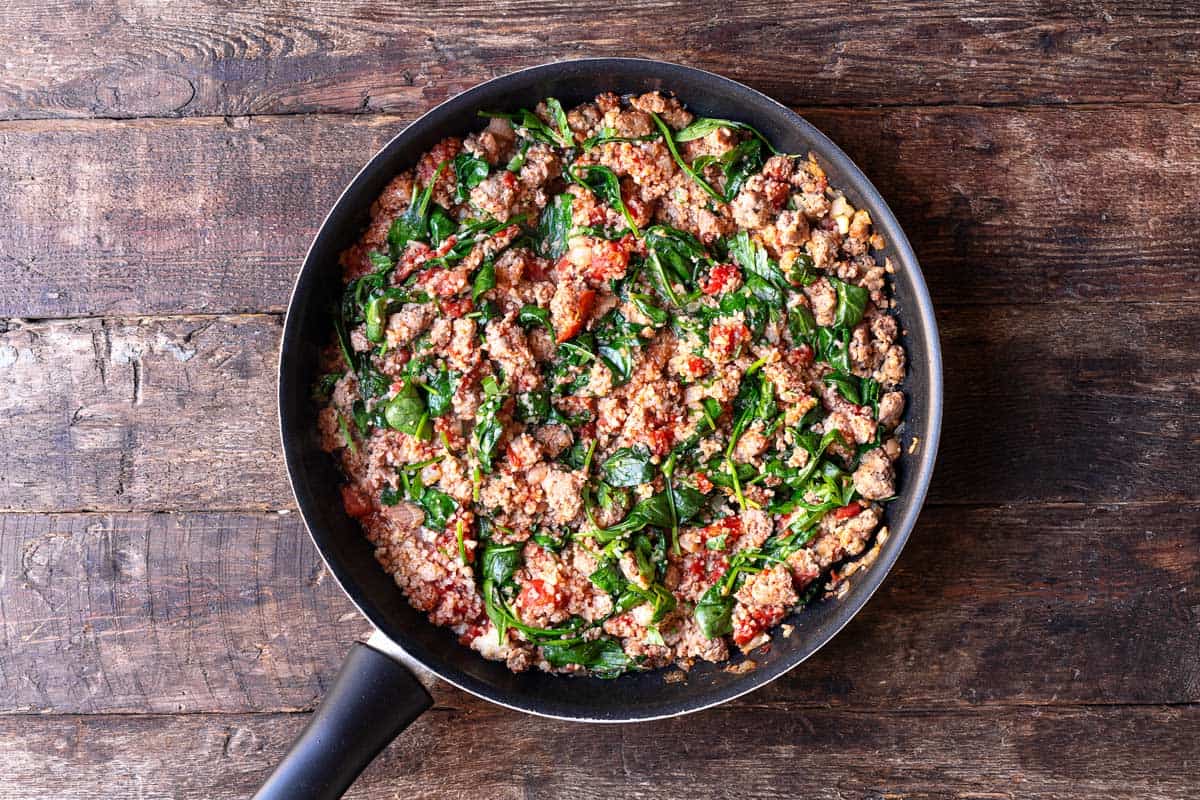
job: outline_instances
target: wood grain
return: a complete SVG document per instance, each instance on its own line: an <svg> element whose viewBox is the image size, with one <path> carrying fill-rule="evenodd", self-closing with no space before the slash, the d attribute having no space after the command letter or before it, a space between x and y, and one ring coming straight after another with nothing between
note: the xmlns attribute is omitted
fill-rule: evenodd
<svg viewBox="0 0 1200 800"><path fill-rule="evenodd" d="M490 706L464 710L436 707L424 715L371 765L346 798L379 800L481 797L509 800L569 797L590 800L619 796L639 800L670 798L746 800L793 792L818 800L843 800L848 797L936 799L991 798L1158 800L1190 796L1200 778L1193 745L1200 732L1200 708L1007 709L989 714L986 724L972 711L888 711L865 714L834 710L739 709L727 706L688 717L636 725L592 726L534 719ZM0 759L7 767L0 800L28 800L52 784L61 800L119 797L240 799L251 794L305 722L305 715L187 715L163 717L22 717L0 719Z"/></svg>
<svg viewBox="0 0 1200 800"><path fill-rule="evenodd" d="M0 129L0 215L13 221L0 244L0 318L281 311L313 233L344 185L383 143L402 128L405 118L374 116L8 123ZM1042 109L806 110L806 114L856 159L896 210L913 243L937 304L1200 300L1200 245L1191 233L1200 221L1200 106L1148 108Z"/></svg>
<svg viewBox="0 0 1200 800"><path fill-rule="evenodd" d="M279 455L274 389L280 318L271 316L170 318L165 320L100 320L5 325L0 335L0 415L5 421L4 447L0 451L0 506L16 509L211 508L280 508L292 504Z"/></svg>
<svg viewBox="0 0 1200 800"><path fill-rule="evenodd" d="M306 2L303 13L282 0L242 7L213 1L188 4L92 3L85 12L30 0L18 0L0 20L0 49L7 61L0 85L0 118L115 117L389 111L409 116L482 80L514 69L566 58L638 54L692 65L740 79L788 103L804 105L994 103L1182 102L1200 100L1200 20L1193 5L1180 0L1106 4L1077 1L1047 4L1033 0L1002 4L832 0L788 7L762 0L740 3L630 0L583 12L575 3L468 0L449 10L432 2Z"/></svg>
<svg viewBox="0 0 1200 800"><path fill-rule="evenodd" d="M279 453L274 406L279 317L254 316L16 322L0 335L0 415L10 422L0 457L0 511L279 509L292 506ZM1200 457L1200 355L1192 345L1200 338L1200 315L1195 304L1167 304L984 306L950 306L940 313L947 393L943 441L931 494L932 502L977 503L1072 501L1196 500L1195 479L1187 467Z"/></svg>
<svg viewBox="0 0 1200 800"><path fill-rule="evenodd" d="M1153 504L1106 507L928 508L893 574L851 625L802 667L735 705L745 708L955 708L967 706L1197 702L1200 698L1200 611L1193 600L1200 589L1200 505ZM369 629L325 572L296 515L191 513L187 514L0 515L0 700L0 713L265 712L311 709L323 693L352 639ZM476 712L483 704L443 685L435 691L438 703Z"/></svg>

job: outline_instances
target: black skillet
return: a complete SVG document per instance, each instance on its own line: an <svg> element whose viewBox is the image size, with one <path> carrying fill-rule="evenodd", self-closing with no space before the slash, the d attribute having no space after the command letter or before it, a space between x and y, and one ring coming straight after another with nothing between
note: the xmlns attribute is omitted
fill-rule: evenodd
<svg viewBox="0 0 1200 800"><path fill-rule="evenodd" d="M315 238L295 285L283 331L279 379L279 415L286 463L300 512L325 563L349 597L378 631L367 644L354 643L330 691L304 732L255 797L272 800L339 797L371 759L432 702L407 665L423 667L452 685L500 705L536 715L587 722L635 722L699 711L755 690L801 663L837 633L871 597L898 557L914 525L930 480L939 438L942 404L942 373L937 328L927 288L911 247L883 198L851 160L825 136L790 110L746 86L707 72L658 61L620 58L578 60L538 66L488 81L436 107L403 130L364 167L339 198ZM696 665L685 682L665 683L661 671L630 674L616 680L555 676L533 670L519 675L457 643L451 631L432 625L408 605L398 588L378 564L357 523L344 512L338 489L341 479L333 460L319 448L315 407L309 398L318 368L318 352L332 337L331 313L341 289L337 255L361 234L369 206L387 182L440 139L480 128L479 110L515 110L552 95L569 107L605 91L627 94L655 90L677 94L695 114L751 122L781 151L815 154L833 186L843 189L855 208L867 208L897 267L893 286L909 361L904 441L918 440L915 453L901 456L899 498L888 505L886 522L892 531L873 566L856 574L845 597L818 603L793 616L794 635L774 638L769 653L753 655L758 667L738 675L706 662Z"/></svg>

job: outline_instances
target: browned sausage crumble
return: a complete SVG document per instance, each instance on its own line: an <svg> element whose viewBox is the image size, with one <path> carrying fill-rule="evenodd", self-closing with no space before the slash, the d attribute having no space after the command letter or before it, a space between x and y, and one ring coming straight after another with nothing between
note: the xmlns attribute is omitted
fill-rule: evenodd
<svg viewBox="0 0 1200 800"><path fill-rule="evenodd" d="M815 159L779 153L747 123L693 117L675 98L653 93L624 99L608 93L568 111L551 97L531 111L489 115L487 127L462 139L448 136L392 181L372 206L368 230L340 259L347 287L318 393L323 447L339 457L347 479L342 497L411 604L487 658L505 660L511 669L601 674L728 659L730 642L747 652L766 643L781 619L837 584L842 565L865 553L883 519L883 502L894 495L905 360L884 279L891 266L869 216L832 187Z"/></svg>

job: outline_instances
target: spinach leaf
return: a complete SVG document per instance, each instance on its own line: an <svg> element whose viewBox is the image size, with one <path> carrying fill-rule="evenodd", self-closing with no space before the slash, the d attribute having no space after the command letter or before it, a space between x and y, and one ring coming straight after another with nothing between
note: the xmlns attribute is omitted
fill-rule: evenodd
<svg viewBox="0 0 1200 800"><path fill-rule="evenodd" d="M386 484L381 492L380 500L381 505L391 507L397 505L403 499L403 495L401 491Z"/></svg>
<svg viewBox="0 0 1200 800"><path fill-rule="evenodd" d="M837 293L837 304L833 326L839 328L853 328L861 322L870 293L864 288L830 277L829 281L834 285Z"/></svg>
<svg viewBox="0 0 1200 800"><path fill-rule="evenodd" d="M623 521L600 531L597 537L600 541L608 542L628 533L635 533L649 526L667 529L672 528L672 500L674 501L675 519L678 524L686 523L696 516L703 507L706 499L704 494L684 484L669 490L670 496L664 491L639 501Z"/></svg>
<svg viewBox="0 0 1200 800"><path fill-rule="evenodd" d="M723 194L710 185L697 171L683 159L678 150L675 137L669 128L656 113L651 112L651 116L663 137L672 156L682 171L687 175L711 197L719 203L726 202Z"/></svg>
<svg viewBox="0 0 1200 800"><path fill-rule="evenodd" d="M692 234L664 225L654 225L646 230L644 240L648 252L647 265L656 290L667 300L676 306L683 306L683 302L674 288L674 283L680 283L686 288L693 286L699 267L703 264L710 264L711 260L702 244Z"/></svg>
<svg viewBox="0 0 1200 800"><path fill-rule="evenodd" d="M639 312L651 321L652 325L656 327L660 327L666 324L669 319L668 313L653 303L653 298L646 294L631 292L628 297L632 303Z"/></svg>
<svg viewBox="0 0 1200 800"><path fill-rule="evenodd" d="M607 637L590 640L583 640L570 644L559 644L549 643L542 645L542 654L552 666L560 667L570 664L585 666L600 678L615 678L625 671L637 665L637 661L625 653L618 640Z"/></svg>
<svg viewBox="0 0 1200 800"><path fill-rule="evenodd" d="M651 455L646 445L637 445L633 448L621 447L602 463L602 469L605 481L613 487L629 487L636 486L652 481L658 469L651 461Z"/></svg>
<svg viewBox="0 0 1200 800"><path fill-rule="evenodd" d="M701 631L706 638L712 639L732 632L732 615L735 603L735 598L723 593L723 581L719 580L703 593L694 609L694 616Z"/></svg>
<svg viewBox="0 0 1200 800"><path fill-rule="evenodd" d="M819 276L815 268L814 262L811 256L804 252L797 252L789 268L788 278L794 284L808 286L817 280Z"/></svg>
<svg viewBox="0 0 1200 800"><path fill-rule="evenodd" d="M754 137L765 145L775 154L780 154L763 135L755 128L749 124L723 119L703 117L699 117L675 135L676 141L685 142L701 138L720 128L726 128L732 130L742 130L750 132Z"/></svg>
<svg viewBox="0 0 1200 800"><path fill-rule="evenodd" d="M514 113L486 112L482 111L478 112L480 116L487 118L501 118L509 120L517 130L518 134L522 134L528 138L548 144L555 147L571 148L574 143L568 126L565 135L561 129L557 130L547 124L531 110L522 109ZM549 108L552 98L548 98L547 103ZM555 105L559 105L555 99ZM552 115L555 110L551 109Z"/></svg>
<svg viewBox="0 0 1200 800"><path fill-rule="evenodd" d="M387 236L390 257L394 261L398 260L410 241L423 241L428 237L429 227L429 209L432 192L441 174L448 163L444 161L439 165L426 187L419 194L415 184L409 208L392 222Z"/></svg>
<svg viewBox="0 0 1200 800"><path fill-rule="evenodd" d="M594 333L597 355L609 368L612 373L614 386L619 386L628 382L632 377L635 358L635 349L642 345L637 331L619 311L613 310L604 316L597 325Z"/></svg>
<svg viewBox="0 0 1200 800"><path fill-rule="evenodd" d="M803 305L797 305L789 310L788 322L793 344L811 343L814 335L818 331L814 316L809 308Z"/></svg>
<svg viewBox="0 0 1200 800"><path fill-rule="evenodd" d="M384 416L389 427L426 440L430 438L429 415L415 381L406 380L402 389L391 399L387 403L384 410Z"/></svg>
<svg viewBox="0 0 1200 800"><path fill-rule="evenodd" d="M479 241L496 234L508 227L521 224L524 220L524 215L518 215L507 220L483 219L473 219L463 222L456 233L456 241L443 255L428 259L423 266L430 267L449 267L461 261L469 255Z"/></svg>
<svg viewBox="0 0 1200 800"><path fill-rule="evenodd" d="M823 376L823 381L827 384L835 386L843 398L856 405L862 405L860 383L860 378L851 374L835 372Z"/></svg>
<svg viewBox="0 0 1200 800"><path fill-rule="evenodd" d="M817 332L817 358L830 364L836 372L851 373L850 354L850 345L851 333L849 329L842 329L840 337L836 329L825 327L820 327Z"/></svg>
<svg viewBox="0 0 1200 800"><path fill-rule="evenodd" d="M586 151L590 150L599 145L611 142L635 142L650 141L659 138L659 134L655 133L639 136L631 137L618 135L615 128L604 126L600 132L584 140L581 145L582 149Z"/></svg>
<svg viewBox="0 0 1200 800"><path fill-rule="evenodd" d="M532 139L521 138L518 144L516 151L506 166L506 170L513 173L519 173L526 162L528 150L534 143Z"/></svg>
<svg viewBox="0 0 1200 800"><path fill-rule="evenodd" d="M457 502L449 495L437 489L428 487L423 489L418 501L425 512L425 527L435 530L441 530L445 528L450 518L458 508Z"/></svg>
<svg viewBox="0 0 1200 800"><path fill-rule="evenodd" d="M424 385L429 413L431 417L442 417L451 410L453 397L456 391L459 377L458 373L444 368L434 371L432 376Z"/></svg>
<svg viewBox="0 0 1200 800"><path fill-rule="evenodd" d="M488 176L490 168L488 162L467 151L462 151L453 159L453 167L456 177L456 190L454 199L455 203L461 204L467 201L471 190L482 182Z"/></svg>
<svg viewBox="0 0 1200 800"><path fill-rule="evenodd" d="M546 419L550 412L551 407L548 393L544 390L518 394L516 398L515 415L518 421L536 423L540 422Z"/></svg>
<svg viewBox="0 0 1200 800"><path fill-rule="evenodd" d="M567 536L556 537L547 531L537 530L531 535L531 539L545 550L556 553L560 552L565 546L567 542Z"/></svg>
<svg viewBox="0 0 1200 800"><path fill-rule="evenodd" d="M505 585L511 581L516 571L522 565L522 545L518 543L503 545L489 543L483 551L481 559L481 576L483 581L489 581L497 585Z"/></svg>
<svg viewBox="0 0 1200 800"><path fill-rule="evenodd" d="M490 375L483 379L484 398L476 411L476 423L472 435L471 449L484 472L491 472L496 447L503 432L503 424L499 416L505 397L505 389Z"/></svg>
<svg viewBox="0 0 1200 800"><path fill-rule="evenodd" d="M571 233L573 196L568 193L563 193L554 197L541 213L537 234L537 250L539 255L545 258L557 260L563 256L567 249L567 241Z"/></svg>
<svg viewBox="0 0 1200 800"><path fill-rule="evenodd" d="M477 303L481 296L496 286L496 279L494 261L490 258L483 261L474 278L472 289L472 300Z"/></svg>
<svg viewBox="0 0 1200 800"><path fill-rule="evenodd" d="M557 126L560 139L564 147L570 147L574 145L574 135L570 127L567 116L561 104L556 98L551 97L546 99L546 104L551 113L552 118Z"/></svg>
<svg viewBox="0 0 1200 800"><path fill-rule="evenodd" d="M580 167L573 166L568 169L568 175L572 181L592 191L597 197L622 214L628 226L635 236L640 236L639 230L621 195L620 180L612 169L601 165L584 165Z"/></svg>
<svg viewBox="0 0 1200 800"><path fill-rule="evenodd" d="M553 338L555 335L554 329L550 320L548 310L535 305L525 305L519 311L517 317L518 323L527 328L534 325L542 325L549 333Z"/></svg>
<svg viewBox="0 0 1200 800"><path fill-rule="evenodd" d="M725 180L724 193L727 201L731 202L749 178L762 170L764 163L762 152L762 145L758 140L750 139L739 144L719 159Z"/></svg>
<svg viewBox="0 0 1200 800"><path fill-rule="evenodd" d="M785 293L790 290L790 286L777 263L770 259L765 249L752 239L748 231L743 230L738 232L729 242L729 253L733 258L748 274L756 276Z"/></svg>
<svg viewBox="0 0 1200 800"><path fill-rule="evenodd" d="M590 376L588 370L581 368L595 360L595 336L590 332L585 332L566 342L559 344L555 358L550 367L549 376L553 394L560 396L575 392L587 384Z"/></svg>
<svg viewBox="0 0 1200 800"><path fill-rule="evenodd" d="M430 213L429 226L429 234L431 245L436 248L458 230L458 224L441 205L434 204Z"/></svg>
<svg viewBox="0 0 1200 800"><path fill-rule="evenodd" d="M312 391L313 399L319 403L323 403L328 402L336 385L345 374L341 372L332 372L321 376L314 385Z"/></svg>

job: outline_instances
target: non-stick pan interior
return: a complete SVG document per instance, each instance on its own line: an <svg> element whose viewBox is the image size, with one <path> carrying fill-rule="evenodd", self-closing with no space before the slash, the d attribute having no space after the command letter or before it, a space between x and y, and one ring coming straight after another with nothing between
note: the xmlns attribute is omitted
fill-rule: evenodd
<svg viewBox="0 0 1200 800"><path fill-rule="evenodd" d="M929 481L937 445L941 411L941 367L936 327L924 282L906 238L878 192L840 150L808 123L768 98L735 82L686 67L636 59L595 59L545 65L491 80L446 102L412 124L376 155L340 197L316 238L296 284L283 335L280 371L280 419L286 460L301 513L333 574L366 617L419 661L451 683L500 704L539 714L597 721L623 721L654 718L703 708L750 691L798 664L833 636L869 598L897 557L914 524ZM737 674L714 664L698 663L684 682L664 682L662 670L609 680L555 676L533 671L518 675L458 644L450 630L433 626L407 604L398 588L378 564L357 523L344 513L338 489L341 480L335 464L318 446L316 412L309 390L317 376L319 350L332 336L331 311L340 291L339 252L361 235L370 203L397 172L412 165L420 154L446 135L463 135L482 126L477 110L515 110L552 95L567 105L585 101L600 92L639 93L656 89L677 94L695 114L753 122L780 150L815 153L833 186L843 189L855 207L867 207L897 266L894 289L910 362L904 441L917 436L921 447L899 461L899 498L888 505L886 522L892 531L874 566L853 576L848 594L840 600L819 603L791 617L795 632L787 638L776 635L768 652L751 654L757 668Z"/></svg>

